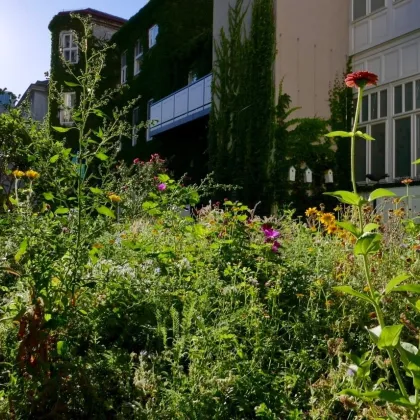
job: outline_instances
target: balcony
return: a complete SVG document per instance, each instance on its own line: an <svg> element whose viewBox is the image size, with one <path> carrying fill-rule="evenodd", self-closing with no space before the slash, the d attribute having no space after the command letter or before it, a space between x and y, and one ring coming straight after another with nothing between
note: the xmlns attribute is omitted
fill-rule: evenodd
<svg viewBox="0 0 420 420"><path fill-rule="evenodd" d="M149 129L147 135L147 140L151 140L153 136L194 120L210 113L212 96L211 92L212 78L212 73L200 79L159 101L149 103L149 120L152 121L152 125Z"/></svg>

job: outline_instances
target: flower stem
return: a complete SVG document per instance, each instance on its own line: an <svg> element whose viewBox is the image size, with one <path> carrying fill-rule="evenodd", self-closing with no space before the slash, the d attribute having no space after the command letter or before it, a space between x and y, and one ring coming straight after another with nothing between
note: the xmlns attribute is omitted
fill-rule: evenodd
<svg viewBox="0 0 420 420"><path fill-rule="evenodd" d="M357 195L356 177L355 166L355 147L356 133L358 126L358 122L361 110L361 106L363 97L363 88L359 86L358 91L358 96L355 116L351 140L351 175L353 191Z"/></svg>

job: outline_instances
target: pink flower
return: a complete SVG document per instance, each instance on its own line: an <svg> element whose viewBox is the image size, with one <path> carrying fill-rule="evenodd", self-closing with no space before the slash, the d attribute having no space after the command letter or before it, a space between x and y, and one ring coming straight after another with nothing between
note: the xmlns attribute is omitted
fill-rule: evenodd
<svg viewBox="0 0 420 420"><path fill-rule="evenodd" d="M266 224L264 224L261 229L264 234L266 238L266 241L270 241L273 240L279 236L280 234L279 232L275 230L270 226Z"/></svg>
<svg viewBox="0 0 420 420"><path fill-rule="evenodd" d="M280 246L281 246L279 242L278 241L274 241L274 242L272 246L272 252L277 253L278 253Z"/></svg>
<svg viewBox="0 0 420 420"><path fill-rule="evenodd" d="M133 165L134 163L135 165L140 163L140 159L139 158L135 158L133 161Z"/></svg>
<svg viewBox="0 0 420 420"><path fill-rule="evenodd" d="M158 189L159 191L163 191L166 190L167 187L165 183L162 183L158 185Z"/></svg>

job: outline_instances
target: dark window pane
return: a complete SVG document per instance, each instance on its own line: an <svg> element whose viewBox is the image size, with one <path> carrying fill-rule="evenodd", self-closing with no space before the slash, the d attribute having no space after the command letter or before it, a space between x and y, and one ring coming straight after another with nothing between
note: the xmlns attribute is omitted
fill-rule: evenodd
<svg viewBox="0 0 420 420"><path fill-rule="evenodd" d="M355 20L366 15L367 13L367 0L353 0L353 20Z"/></svg>
<svg viewBox="0 0 420 420"><path fill-rule="evenodd" d="M402 112L402 85L401 85L394 87L394 113L397 114Z"/></svg>
<svg viewBox="0 0 420 420"><path fill-rule="evenodd" d="M411 117L407 117L399 120L395 120L395 165L395 177L404 177L412 175L411 174Z"/></svg>
<svg viewBox="0 0 420 420"><path fill-rule="evenodd" d="M405 112L413 110L413 82L410 82L405 84Z"/></svg>
<svg viewBox="0 0 420 420"><path fill-rule="evenodd" d="M371 12L373 12L379 9L384 7L385 5L385 0L371 0Z"/></svg>
<svg viewBox="0 0 420 420"><path fill-rule="evenodd" d="M375 93L371 94L371 120L377 119L378 117L378 93Z"/></svg>
<svg viewBox="0 0 420 420"><path fill-rule="evenodd" d="M362 113L361 121L363 122L368 121L369 117L369 96L367 95L363 97L362 104L362 110L361 115Z"/></svg>
<svg viewBox="0 0 420 420"><path fill-rule="evenodd" d="M387 117L387 108L388 110L387 103L387 90L384 90L380 92L380 117Z"/></svg>
<svg viewBox="0 0 420 420"><path fill-rule="evenodd" d="M359 137L356 137L355 144L355 150L356 182L366 182L366 155L367 141ZM360 127L359 130L366 134L366 127Z"/></svg>
<svg viewBox="0 0 420 420"><path fill-rule="evenodd" d="M420 118L419 114L416 118L417 137L416 140L416 153L415 160L420 159ZM419 175L419 169L420 169L418 165L416 165L417 171L417 175Z"/></svg>
<svg viewBox="0 0 420 420"><path fill-rule="evenodd" d="M416 108L420 108L420 80L417 80L416 83L416 93L415 91L416 99Z"/></svg>
<svg viewBox="0 0 420 420"><path fill-rule="evenodd" d="M386 139L386 123L379 123L371 126L371 136L376 140L371 142L371 173L379 178L386 174L385 167Z"/></svg>

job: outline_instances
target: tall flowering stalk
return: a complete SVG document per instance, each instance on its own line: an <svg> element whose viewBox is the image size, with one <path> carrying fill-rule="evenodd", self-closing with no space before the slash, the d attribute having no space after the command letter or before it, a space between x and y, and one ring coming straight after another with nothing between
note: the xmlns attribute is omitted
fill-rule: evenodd
<svg viewBox="0 0 420 420"><path fill-rule="evenodd" d="M357 137L369 141L374 141L372 137L358 130L358 125L364 89L370 85L376 85L379 77L372 73L364 71L349 74L344 81L349 88L357 88L358 96L353 128L351 132L340 131L329 133L327 137L337 137L350 138L351 144L351 178L353 191L338 191L326 194L336 197L340 202L351 205L358 211L358 226L346 221L336 222L338 226L352 234L356 239L353 251L356 256L361 256L363 263L363 269L368 288L363 292L356 291L350 286L340 286L335 288L337 291L351 295L371 304L375 310L375 315L379 325L375 328L369 330L369 334L374 344L381 350L385 350L388 354L394 375L400 391L384 390L379 387L371 391L356 389L343 390L342 394L349 395L367 401L380 400L404 407L413 413L413 420L418 418L420 410L420 352L412 343L403 343L400 339L404 324L387 325L381 303L384 296L393 293L420 293L420 287L416 284L401 284L412 278L411 274L404 273L390 280L383 291L375 290L370 268L369 257L377 253L381 249L382 236L378 231L379 225L373 223L365 224L363 216L363 206L380 198L396 196L393 192L380 188L372 192L367 200L357 194L357 190L355 170L355 143ZM415 394L410 396L400 372L396 356L397 353L407 375L412 378ZM366 365L361 364L358 368L366 370ZM351 355L353 360L361 360L357 356Z"/></svg>

